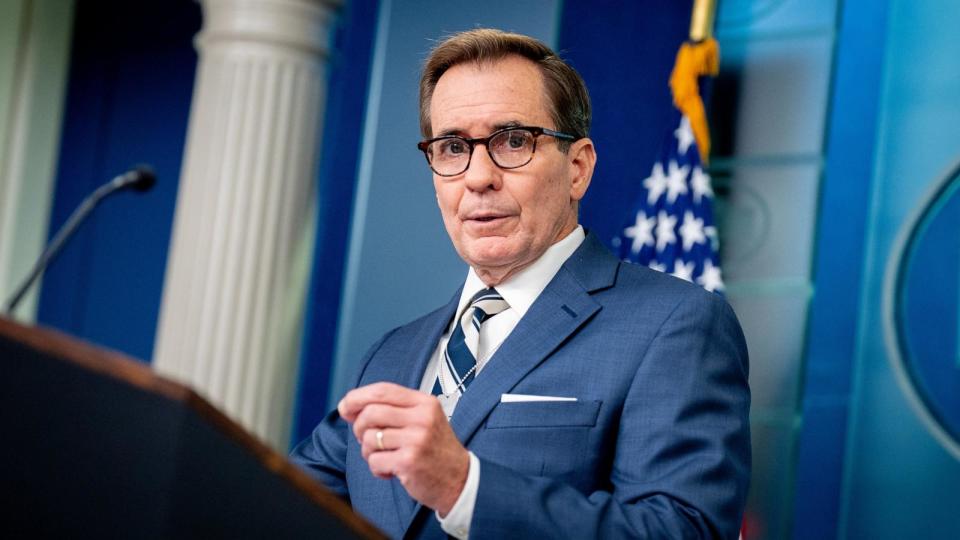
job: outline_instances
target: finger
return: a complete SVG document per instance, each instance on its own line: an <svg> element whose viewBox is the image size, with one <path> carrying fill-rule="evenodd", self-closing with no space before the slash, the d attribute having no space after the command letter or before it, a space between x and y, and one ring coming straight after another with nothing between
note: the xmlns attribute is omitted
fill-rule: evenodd
<svg viewBox="0 0 960 540"><path fill-rule="evenodd" d="M366 406L354 420L352 427L356 439L361 443L364 432L371 429L396 428L410 428L415 427L426 428L432 425L439 424L449 429L449 422L438 401L434 396L424 395L425 401L414 407L396 407L377 403Z"/></svg>
<svg viewBox="0 0 960 540"><path fill-rule="evenodd" d="M371 453L367 460L368 466L372 474L377 477L383 479L389 479L395 477L395 470L401 458L402 449L377 452Z"/></svg>
<svg viewBox="0 0 960 540"><path fill-rule="evenodd" d="M362 440L364 432L371 429L396 428L401 428L418 423L417 409L392 406L378 403L374 403L366 406L354 419L353 432L358 441Z"/></svg>
<svg viewBox="0 0 960 540"><path fill-rule="evenodd" d="M392 451L401 447L407 438L404 430L400 429L384 428L386 429L369 429L364 432L360 438L361 446L361 452L364 459L368 459L370 455L376 452Z"/></svg>
<svg viewBox="0 0 960 540"><path fill-rule="evenodd" d="M354 389L345 396L337 406L341 416L352 422L358 414L367 406L373 403L379 403L402 407L415 406L428 396L418 391L391 383L377 383Z"/></svg>
<svg viewBox="0 0 960 540"><path fill-rule="evenodd" d="M422 401L427 395L415 390L391 383L381 382L357 388L347 393L338 405L339 414L348 421L352 421L363 408L372 403L382 403L402 407L414 406Z"/></svg>

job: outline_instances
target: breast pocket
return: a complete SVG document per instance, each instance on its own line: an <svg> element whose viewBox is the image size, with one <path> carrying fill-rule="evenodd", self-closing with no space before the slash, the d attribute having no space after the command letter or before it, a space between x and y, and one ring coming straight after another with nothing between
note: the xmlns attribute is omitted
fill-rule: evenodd
<svg viewBox="0 0 960 540"><path fill-rule="evenodd" d="M602 401L591 401L559 402L525 402L499 403L489 415L483 435L475 441L478 456L486 457L506 465L521 473L557 478L577 486L590 484L596 476L596 468L599 449L594 447L598 438L595 432Z"/></svg>

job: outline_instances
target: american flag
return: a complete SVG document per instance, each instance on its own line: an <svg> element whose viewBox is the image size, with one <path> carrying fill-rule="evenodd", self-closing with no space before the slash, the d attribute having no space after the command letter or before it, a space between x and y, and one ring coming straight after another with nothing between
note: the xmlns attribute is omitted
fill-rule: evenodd
<svg viewBox="0 0 960 540"><path fill-rule="evenodd" d="M678 112L678 127L665 135L659 156L648 177L643 180L641 192L632 214L613 243L622 259L649 267L701 285L708 291L720 292L724 288L720 268L718 238L713 212L713 194L709 174L702 168L700 155L689 120Z"/></svg>

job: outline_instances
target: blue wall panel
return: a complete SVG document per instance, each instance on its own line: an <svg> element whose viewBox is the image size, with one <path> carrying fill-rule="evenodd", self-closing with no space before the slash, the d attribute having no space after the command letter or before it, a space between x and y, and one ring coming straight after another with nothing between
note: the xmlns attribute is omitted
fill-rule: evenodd
<svg viewBox="0 0 960 540"><path fill-rule="evenodd" d="M307 436L326 412L338 318L350 219L357 175L362 132L379 2L375 0L352 0L341 9L329 60L329 81L318 177L318 217L314 259L301 359L300 381L292 439L298 441Z"/></svg>
<svg viewBox="0 0 960 540"><path fill-rule="evenodd" d="M879 90L883 69L887 3L868 0L847 0L843 5L836 49L833 90L826 161L823 174L814 272L815 292L811 305L804 373L804 389L796 475L793 536L799 539L814 539L836 537L840 517L842 476L849 400L857 331L860 322L861 280L866 250L865 237L878 124Z"/></svg>
<svg viewBox="0 0 960 540"><path fill-rule="evenodd" d="M590 189L581 206L580 222L595 232L608 246L632 215L632 209L644 180L649 174L665 133L677 126L669 125L675 121L668 81L678 48L687 39L692 0L651 0L628 2L604 0L595 2L566 2L563 6L558 46L561 55L575 67L584 79L590 92L593 111L591 135L597 148L598 163Z"/></svg>
<svg viewBox="0 0 960 540"><path fill-rule="evenodd" d="M200 26L199 6L190 0L167 1L155 0L142 2L78 2L60 156L50 230L52 235L83 197L104 182L142 161L154 165L159 178L159 184L147 195L119 194L104 202L44 276L37 321L144 359L150 359L157 319L196 64L192 40Z"/></svg>

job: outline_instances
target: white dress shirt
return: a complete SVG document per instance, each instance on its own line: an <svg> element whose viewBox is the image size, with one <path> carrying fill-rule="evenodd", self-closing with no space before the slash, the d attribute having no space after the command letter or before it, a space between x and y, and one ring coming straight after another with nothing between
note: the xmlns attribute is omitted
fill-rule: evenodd
<svg viewBox="0 0 960 540"><path fill-rule="evenodd" d="M485 321L480 329L476 375L478 378L485 366L564 263L576 250L585 238L584 229L578 225L570 234L550 247L534 263L495 287L510 307ZM458 499L446 517L442 518L437 514L442 529L448 534L462 540L467 540L479 487L480 463L477 457L470 451L470 461L466 483ZM470 267L460 298L456 314L447 330L440 340L423 375L420 390L431 394L437 379L442 353L460 315L474 295L487 287Z"/></svg>

